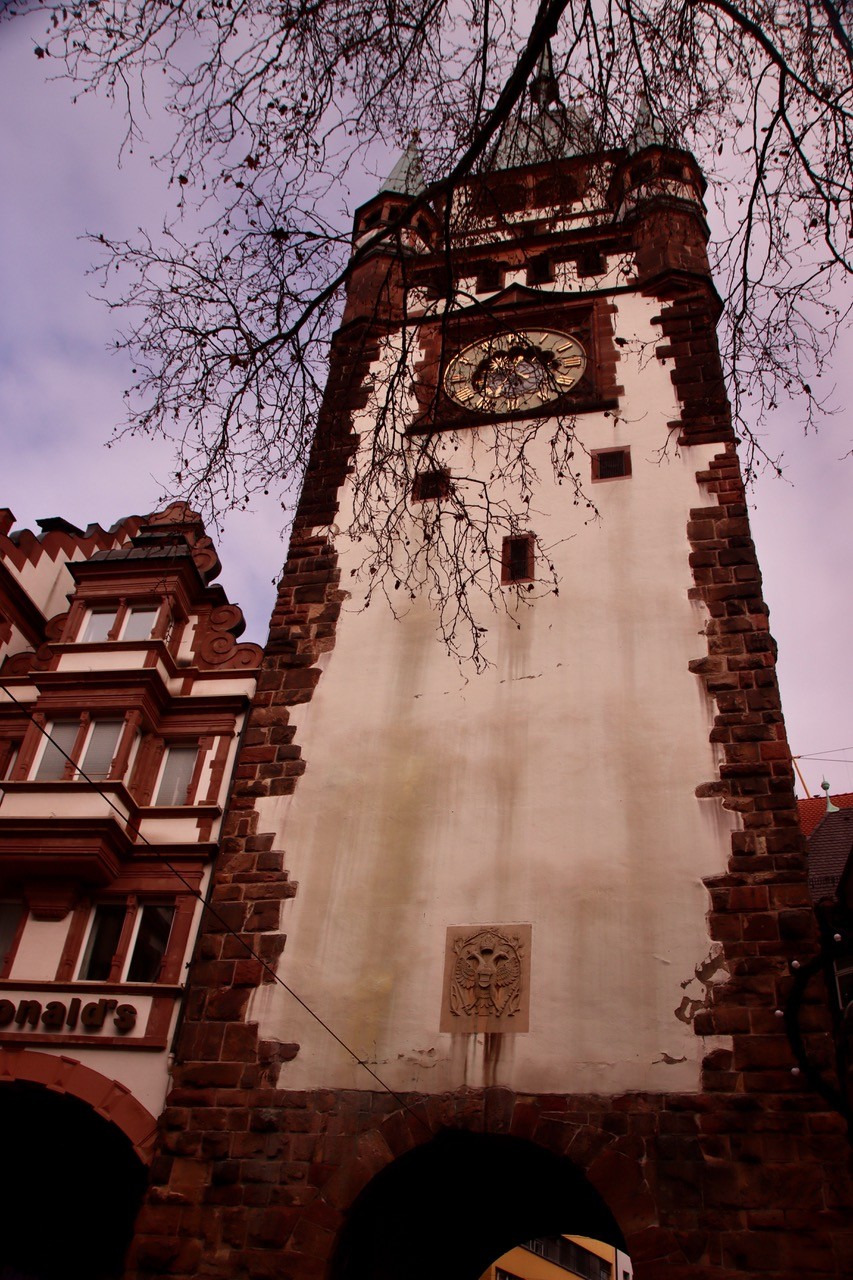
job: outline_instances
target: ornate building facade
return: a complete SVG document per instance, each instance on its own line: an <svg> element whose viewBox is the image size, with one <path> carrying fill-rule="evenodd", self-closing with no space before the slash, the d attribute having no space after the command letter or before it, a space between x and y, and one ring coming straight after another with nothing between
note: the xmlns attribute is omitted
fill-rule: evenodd
<svg viewBox="0 0 853 1280"><path fill-rule="evenodd" d="M212 580L220 564L197 516L177 504L144 518L130 517L106 531L95 525L82 532L60 519L42 521L40 534L13 530L11 513L5 511L0 539L0 1111L4 1135L4 1235L0 1275L20 1276L116 1274L145 1182L168 1083L168 1068L186 987L186 972L201 914L238 745L261 657L259 646L237 643L243 616Z"/></svg>

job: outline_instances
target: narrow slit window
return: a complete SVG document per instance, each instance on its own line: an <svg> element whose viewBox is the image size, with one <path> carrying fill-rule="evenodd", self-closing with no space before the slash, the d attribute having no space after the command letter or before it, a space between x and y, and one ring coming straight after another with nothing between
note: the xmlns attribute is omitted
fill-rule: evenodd
<svg viewBox="0 0 853 1280"><path fill-rule="evenodd" d="M504 538L502 550L502 580L503 584L530 581L534 578L534 534L525 534Z"/></svg>
<svg viewBox="0 0 853 1280"><path fill-rule="evenodd" d="M446 469L432 469L419 473L414 480L412 494L413 500L418 501L437 500L448 496L450 489L450 472Z"/></svg>
<svg viewBox="0 0 853 1280"><path fill-rule="evenodd" d="M627 477L631 475L631 462L629 449L613 449L594 452L592 456L592 480L604 480Z"/></svg>
<svg viewBox="0 0 853 1280"><path fill-rule="evenodd" d="M165 754L155 801L155 805L185 805L189 802L188 794L198 756L198 747L194 745L168 747Z"/></svg>
<svg viewBox="0 0 853 1280"><path fill-rule="evenodd" d="M138 929L132 952L126 980L134 982L155 982L159 979L175 912L174 906L158 905L145 905L142 910Z"/></svg>

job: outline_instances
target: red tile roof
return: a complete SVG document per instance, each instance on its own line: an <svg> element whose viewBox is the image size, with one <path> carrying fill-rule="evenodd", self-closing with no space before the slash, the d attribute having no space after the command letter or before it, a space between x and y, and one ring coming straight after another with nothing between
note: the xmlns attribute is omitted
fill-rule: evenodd
<svg viewBox="0 0 853 1280"><path fill-rule="evenodd" d="M826 814L826 800L825 796L798 799L799 820L802 832L808 839ZM853 792L830 795L831 802L840 809L848 809L853 808Z"/></svg>

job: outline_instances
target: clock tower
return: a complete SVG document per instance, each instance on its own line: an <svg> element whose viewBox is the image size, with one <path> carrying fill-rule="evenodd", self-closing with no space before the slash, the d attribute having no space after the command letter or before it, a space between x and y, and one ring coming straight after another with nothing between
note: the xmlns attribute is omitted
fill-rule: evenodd
<svg viewBox="0 0 853 1280"><path fill-rule="evenodd" d="M582 112L562 105L546 65L533 82L529 112L502 136L485 173L427 200L412 151L356 217L348 295L223 839L207 924L200 937L153 1181L133 1252L134 1273L345 1280L477 1279L503 1251L538 1236L586 1235L630 1252L638 1280L849 1275L853 1260L845 1122L837 1109L791 773L768 627L714 331L719 307L708 267L702 178L694 160L641 121L625 149L592 153Z"/></svg>

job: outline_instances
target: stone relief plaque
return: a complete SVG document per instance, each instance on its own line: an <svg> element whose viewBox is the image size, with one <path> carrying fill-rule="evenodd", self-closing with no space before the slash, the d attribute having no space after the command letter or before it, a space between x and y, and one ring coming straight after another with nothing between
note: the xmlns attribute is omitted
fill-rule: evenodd
<svg viewBox="0 0 853 1280"><path fill-rule="evenodd" d="M527 924L450 926L447 931L440 1031L445 1032L477 1033L526 1032L529 1028L530 964L531 925Z"/></svg>

